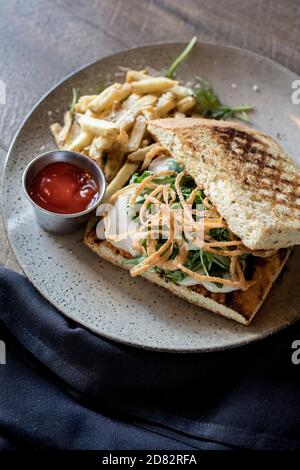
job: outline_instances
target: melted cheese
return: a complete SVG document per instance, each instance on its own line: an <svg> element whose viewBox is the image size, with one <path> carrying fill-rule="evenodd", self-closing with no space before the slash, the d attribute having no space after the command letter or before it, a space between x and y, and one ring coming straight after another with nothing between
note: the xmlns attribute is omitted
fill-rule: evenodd
<svg viewBox="0 0 300 470"><path fill-rule="evenodd" d="M129 206L129 201L133 193L132 189L121 194L117 199L114 205L107 208L107 215L105 218L105 224L103 219L98 223L96 231L98 238L104 238L117 248L125 251L129 253L134 257L140 254L133 248L133 239L131 233L137 233L139 226L139 219L132 219L132 217L135 213ZM96 215L101 215L98 211Z"/></svg>

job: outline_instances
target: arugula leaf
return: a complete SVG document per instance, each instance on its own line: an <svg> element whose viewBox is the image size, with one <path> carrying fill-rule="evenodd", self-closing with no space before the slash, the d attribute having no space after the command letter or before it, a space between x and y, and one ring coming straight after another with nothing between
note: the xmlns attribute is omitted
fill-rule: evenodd
<svg viewBox="0 0 300 470"><path fill-rule="evenodd" d="M176 70L179 66L185 59L191 51L197 41L197 36L194 36L192 39L174 61L168 69L166 73L165 72L165 77L172 79Z"/></svg>
<svg viewBox="0 0 300 470"><path fill-rule="evenodd" d="M230 258L228 257L217 255L201 250L198 250L191 253L188 259L188 263L186 264L188 268L195 272L203 269L206 275L211 275L212 270L216 270L220 271L220 268L223 272L228 272L230 268Z"/></svg>
<svg viewBox="0 0 300 470"><path fill-rule="evenodd" d="M138 264L146 258L146 256L142 255L140 255L135 257L129 258L124 260L123 263L127 265L136 265Z"/></svg>
<svg viewBox="0 0 300 470"><path fill-rule="evenodd" d="M179 270L176 270L172 271L165 271L164 270L163 275L167 281L172 281L170 282L178 283L182 281L186 276L186 274Z"/></svg>
<svg viewBox="0 0 300 470"><path fill-rule="evenodd" d="M148 170L147 170L142 173L143 174L138 173L138 172L133 174L129 182L129 184L138 184L142 182L145 178L153 174L154 173Z"/></svg>
<svg viewBox="0 0 300 470"><path fill-rule="evenodd" d="M248 122L248 117L247 113L253 110L253 107L248 105L235 107L231 107L227 105L222 104L211 85L206 81L200 77L196 77L200 84L200 89L192 91L197 102L196 108L196 112L208 118L215 119L219 119L236 118Z"/></svg>
<svg viewBox="0 0 300 470"><path fill-rule="evenodd" d="M203 190L199 190L196 195L195 199L194 204L198 205L199 203L199 205L203 203L204 198L205 198Z"/></svg>
<svg viewBox="0 0 300 470"><path fill-rule="evenodd" d="M224 228L215 228L210 230L209 235L218 241L230 241L230 237L229 234L228 229Z"/></svg>

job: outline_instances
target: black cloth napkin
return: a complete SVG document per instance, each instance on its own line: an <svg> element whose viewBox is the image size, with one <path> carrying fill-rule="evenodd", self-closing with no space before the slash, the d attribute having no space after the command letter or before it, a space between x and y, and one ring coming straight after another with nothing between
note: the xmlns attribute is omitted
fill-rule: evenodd
<svg viewBox="0 0 300 470"><path fill-rule="evenodd" d="M300 339L300 322L275 335L259 342L241 348L212 353L192 354L160 353L127 346L97 336L63 316L39 294L26 278L2 267L0 274L0 340L5 341L7 349L6 365L0 365L0 449L19 448L90 449L239 449L300 449L300 366L294 365L291 359L293 341Z"/></svg>

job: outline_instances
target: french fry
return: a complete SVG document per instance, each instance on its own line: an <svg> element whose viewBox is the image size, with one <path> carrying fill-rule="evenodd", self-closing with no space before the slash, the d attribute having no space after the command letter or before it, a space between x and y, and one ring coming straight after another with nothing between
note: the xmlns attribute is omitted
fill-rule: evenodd
<svg viewBox="0 0 300 470"><path fill-rule="evenodd" d="M110 136L108 137L99 136L94 138L89 152L89 156L93 158L98 158L102 155L104 151L111 147L115 139L111 139Z"/></svg>
<svg viewBox="0 0 300 470"><path fill-rule="evenodd" d="M176 101L173 94L169 92L165 92L159 99L155 108L158 115L161 119L163 117L176 107Z"/></svg>
<svg viewBox="0 0 300 470"><path fill-rule="evenodd" d="M139 93L141 94L163 92L176 85L179 82L163 77L149 77L151 78L144 79L137 81L131 83L132 88L133 92Z"/></svg>
<svg viewBox="0 0 300 470"><path fill-rule="evenodd" d="M160 117L157 111L157 108L153 107L154 106L149 106L149 107L145 109L142 111L143 115L147 121L148 121L152 120L157 119Z"/></svg>
<svg viewBox="0 0 300 470"><path fill-rule="evenodd" d="M82 130L93 134L96 136L105 136L112 135L117 136L119 131L116 124L107 120L99 119L89 116L86 114L81 116L78 122L82 129Z"/></svg>
<svg viewBox="0 0 300 470"><path fill-rule="evenodd" d="M141 71L129 70L126 75L126 82L129 83L140 80L149 78L149 76L147 72L147 69L145 69Z"/></svg>
<svg viewBox="0 0 300 470"><path fill-rule="evenodd" d="M94 137L92 133L84 131L82 131L74 140L70 146L69 145L68 150L72 151L76 151L80 152L82 149L82 148L87 146L90 145Z"/></svg>
<svg viewBox="0 0 300 470"><path fill-rule="evenodd" d="M107 202L115 192L122 188L127 182L131 176L135 173L138 168L139 164L138 163L126 162L121 168L118 172L117 174L107 187L104 199L104 202Z"/></svg>
<svg viewBox="0 0 300 470"><path fill-rule="evenodd" d="M142 111L156 102L158 97L150 94L142 97L133 104L130 109L129 109L123 114L119 118L116 123L117 126L128 131L134 123L136 118Z"/></svg>
<svg viewBox="0 0 300 470"><path fill-rule="evenodd" d="M146 128L147 125L146 120L143 116L138 116L134 124L130 137L127 150L129 151L127 152L132 152L138 149L140 145L144 135Z"/></svg>
<svg viewBox="0 0 300 470"><path fill-rule="evenodd" d="M64 113L64 125L62 126L58 123L53 123L50 127L50 129L54 137L56 143L59 148L63 147L66 140L70 131L73 121L70 111L68 111Z"/></svg>
<svg viewBox="0 0 300 470"><path fill-rule="evenodd" d="M129 154L128 157L128 161L131 162L143 162L148 152L160 144L155 143L150 145L140 148L134 152Z"/></svg>
<svg viewBox="0 0 300 470"><path fill-rule="evenodd" d="M82 114L86 112L90 103L99 95L84 95L86 96L81 96L78 101L74 106L74 110L76 113L80 113Z"/></svg>
<svg viewBox="0 0 300 470"><path fill-rule="evenodd" d="M137 101L141 99L142 95L135 93L131 93L128 97L128 98L123 101L122 104L120 111L120 113L124 112L128 110L133 106L134 106Z"/></svg>
<svg viewBox="0 0 300 470"><path fill-rule="evenodd" d="M79 125L76 120L74 120L67 137L62 148L64 149L68 149L73 142L79 135L81 133L81 129Z"/></svg>
<svg viewBox="0 0 300 470"><path fill-rule="evenodd" d="M58 122L57 122L50 125L50 129L54 138L55 141L58 147L61 148L60 131L61 133L62 127Z"/></svg>
<svg viewBox="0 0 300 470"><path fill-rule="evenodd" d="M182 99L183 100L178 101L177 106L177 110L180 112L185 113L193 108L196 104L196 100L195 98L191 96L188 96Z"/></svg>
<svg viewBox="0 0 300 470"><path fill-rule="evenodd" d="M127 83L122 84L116 83L107 88L96 97L89 105L89 107L93 112L98 113L106 109L111 107L115 102L119 102L123 100L128 97L131 92L131 85Z"/></svg>
<svg viewBox="0 0 300 470"><path fill-rule="evenodd" d="M173 93L178 100L180 100L192 94L192 90L189 88L181 85L177 85L173 87L169 90L169 91Z"/></svg>

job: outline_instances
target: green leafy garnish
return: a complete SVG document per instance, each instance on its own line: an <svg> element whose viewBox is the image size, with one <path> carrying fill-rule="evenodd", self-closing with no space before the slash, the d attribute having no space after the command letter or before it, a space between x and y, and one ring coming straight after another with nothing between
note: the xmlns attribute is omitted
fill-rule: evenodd
<svg viewBox="0 0 300 470"><path fill-rule="evenodd" d="M211 85L206 81L199 77L195 77L199 80L200 86L201 87L193 92L195 98L197 102L196 107L196 112L208 118L213 119L220 119L235 118L239 119L243 121L248 121L248 117L247 113L253 110L253 107L248 105L243 106L233 107L226 105L222 104Z"/></svg>
<svg viewBox="0 0 300 470"><path fill-rule="evenodd" d="M145 258L146 260L146 256L142 255L138 256L130 258L124 260L123 263L127 265L136 265L143 261Z"/></svg>
<svg viewBox="0 0 300 470"><path fill-rule="evenodd" d="M214 238L215 240L220 241L230 241L230 237L229 234L228 229L224 228L215 228L210 230L210 236Z"/></svg>
<svg viewBox="0 0 300 470"><path fill-rule="evenodd" d="M216 255L211 253L200 250L197 250L190 253L186 266L192 271L196 272L202 269L208 275L212 275L211 273L214 269L214 273L221 270L223 274L229 271L230 265L230 258L228 257Z"/></svg>
<svg viewBox="0 0 300 470"><path fill-rule="evenodd" d="M169 271L167 270L162 273L165 279L172 282L177 283L181 282L186 276L186 274L179 270Z"/></svg>
<svg viewBox="0 0 300 470"><path fill-rule="evenodd" d="M129 182L129 184L138 184L142 182L145 178L153 174L151 171L147 170L142 173L143 174L138 173L134 173L131 178Z"/></svg>
<svg viewBox="0 0 300 470"><path fill-rule="evenodd" d="M184 49L178 56L170 66L165 74L165 77L172 79L176 70L179 66L185 59L191 51L195 44L197 40L198 39L195 35L192 39Z"/></svg>

